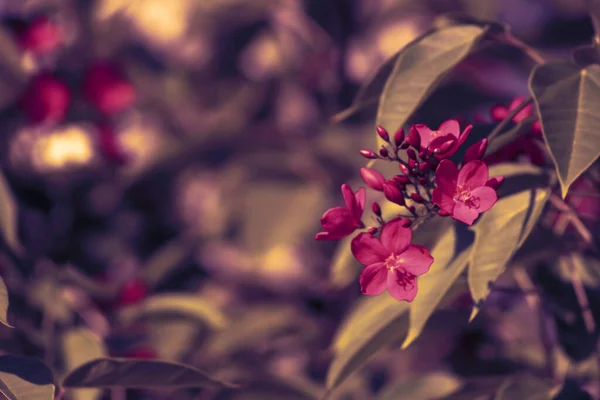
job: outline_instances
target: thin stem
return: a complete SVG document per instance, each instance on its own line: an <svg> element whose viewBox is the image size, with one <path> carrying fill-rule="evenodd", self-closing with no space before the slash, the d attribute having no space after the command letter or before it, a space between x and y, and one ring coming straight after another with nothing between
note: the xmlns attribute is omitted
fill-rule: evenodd
<svg viewBox="0 0 600 400"><path fill-rule="evenodd" d="M573 226L577 231L582 239L598 254L600 254L600 250L597 243L594 238L592 234L582 221L578 214L574 211L570 205L566 203L563 199L558 196L554 194L551 194L549 199L550 203L560 211L566 214Z"/></svg>
<svg viewBox="0 0 600 400"><path fill-rule="evenodd" d="M490 142L504 130L517 114L521 111L531 103L533 99L529 97L523 101L520 105L513 110L496 126L488 136L488 140Z"/></svg>
<svg viewBox="0 0 600 400"><path fill-rule="evenodd" d="M580 274L577 267L570 257L566 259L570 274L572 286L576 295L577 300L580 307L586 328L589 333L594 333L596 325L591 311L590 306Z"/></svg>
<svg viewBox="0 0 600 400"><path fill-rule="evenodd" d="M516 37L509 33L505 33L501 36L500 40L505 43L520 50L533 61L538 64L544 64L546 61L543 55L536 49L528 45Z"/></svg>

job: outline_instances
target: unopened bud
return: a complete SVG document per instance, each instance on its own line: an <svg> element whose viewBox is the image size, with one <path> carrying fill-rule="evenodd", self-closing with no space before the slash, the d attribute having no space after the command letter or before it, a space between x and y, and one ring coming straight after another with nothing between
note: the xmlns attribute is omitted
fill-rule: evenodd
<svg viewBox="0 0 600 400"><path fill-rule="evenodd" d="M427 162L423 162L419 164L419 168L420 172L425 172L429 170L430 168L430 164Z"/></svg>
<svg viewBox="0 0 600 400"><path fill-rule="evenodd" d="M405 200L403 195L399 188L393 183L386 182L383 186L383 191L386 198L390 201L396 204L401 205L405 205Z"/></svg>
<svg viewBox="0 0 600 400"><path fill-rule="evenodd" d="M415 213L416 209L416 207L412 205L406 208L412 213Z"/></svg>
<svg viewBox="0 0 600 400"><path fill-rule="evenodd" d="M417 164L416 160L411 158L409 158L408 162L408 166L411 172L412 171L415 169L415 168Z"/></svg>
<svg viewBox="0 0 600 400"><path fill-rule="evenodd" d="M387 148L384 146L383 145L379 151L379 154L383 157L388 157L389 154Z"/></svg>
<svg viewBox="0 0 600 400"><path fill-rule="evenodd" d="M487 137L470 146L466 151L463 160L463 165L471 161L480 160L483 156L486 150L488 142Z"/></svg>
<svg viewBox="0 0 600 400"><path fill-rule="evenodd" d="M451 214L445 211L440 209L438 212L438 215L443 217L448 216Z"/></svg>
<svg viewBox="0 0 600 400"><path fill-rule="evenodd" d="M422 196L418 193L411 193L410 196L412 200L420 204L424 203L425 201Z"/></svg>
<svg viewBox="0 0 600 400"><path fill-rule="evenodd" d="M408 137L406 141L409 145L416 149L420 149L421 141L420 135L414 126L412 126L409 131L409 133Z"/></svg>
<svg viewBox="0 0 600 400"><path fill-rule="evenodd" d="M364 150L360 150L360 154L364 157L368 159L376 159L380 158L377 155L377 154L370 150L362 149Z"/></svg>
<svg viewBox="0 0 600 400"><path fill-rule="evenodd" d="M377 233L378 229L379 228L371 227L369 229L368 227L367 233L371 235L375 235Z"/></svg>
<svg viewBox="0 0 600 400"><path fill-rule="evenodd" d="M407 148L411 145L409 143L405 141L406 142L404 142L400 145L400 149L404 149L402 150L409 149Z"/></svg>
<svg viewBox="0 0 600 400"><path fill-rule="evenodd" d="M401 226L407 228L411 226L412 222L410 219L404 218L406 219L402 219L401 224Z"/></svg>
<svg viewBox="0 0 600 400"><path fill-rule="evenodd" d="M401 172L405 175L409 175L410 172L408 167L404 164L399 164L399 168Z"/></svg>
<svg viewBox="0 0 600 400"><path fill-rule="evenodd" d="M389 143L389 136L388 132L382 127L383 126L377 125L376 129L378 134L380 138Z"/></svg>
<svg viewBox="0 0 600 400"><path fill-rule="evenodd" d="M417 158L416 152L412 149L407 149L406 151L407 155L409 158L410 159L416 160Z"/></svg>
<svg viewBox="0 0 600 400"><path fill-rule="evenodd" d="M382 213L381 209L378 203L377 202L373 202L372 205L372 211L376 216L381 217L381 213Z"/></svg>
<svg viewBox="0 0 600 400"><path fill-rule="evenodd" d="M418 181L421 184L425 184L427 183L427 179L424 177L420 177L419 176Z"/></svg>
<svg viewBox="0 0 600 400"><path fill-rule="evenodd" d="M486 180L485 186L487 186L495 190L496 190L501 186L505 179L504 177L493 177L495 178L490 178L487 182Z"/></svg>
<svg viewBox="0 0 600 400"><path fill-rule="evenodd" d="M402 184L406 184L410 182L410 178L408 176L404 175L396 175L393 179Z"/></svg>
<svg viewBox="0 0 600 400"><path fill-rule="evenodd" d="M396 146L400 146L403 144L405 137L405 132L403 128L401 128L395 133L394 138L394 142Z"/></svg>
<svg viewBox="0 0 600 400"><path fill-rule="evenodd" d="M379 191L383 190L383 185L386 181L382 174L375 170L368 168L364 167L360 169L360 173L361 177L366 184L373 189Z"/></svg>

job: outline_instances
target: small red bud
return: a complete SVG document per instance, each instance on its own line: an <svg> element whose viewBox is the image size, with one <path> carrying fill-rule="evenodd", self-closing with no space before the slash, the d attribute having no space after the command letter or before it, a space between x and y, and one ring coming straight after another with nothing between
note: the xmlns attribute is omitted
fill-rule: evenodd
<svg viewBox="0 0 600 400"><path fill-rule="evenodd" d="M403 128L401 128L395 133L394 138L394 142L396 146L400 146L403 144L405 137L405 132Z"/></svg>
<svg viewBox="0 0 600 400"><path fill-rule="evenodd" d="M408 176L404 175L396 175L393 179L402 184L406 184L410 182L410 178Z"/></svg>
<svg viewBox="0 0 600 400"><path fill-rule="evenodd" d="M409 168L404 164L399 164L399 168L401 172L405 175L409 175Z"/></svg>
<svg viewBox="0 0 600 400"><path fill-rule="evenodd" d="M412 205L406 208L412 213L414 213L416 211L416 207Z"/></svg>
<svg viewBox="0 0 600 400"><path fill-rule="evenodd" d="M405 142L400 145L400 149L404 149L402 150L409 149L407 148L411 145L407 142Z"/></svg>
<svg viewBox="0 0 600 400"><path fill-rule="evenodd" d="M405 218L406 219L402 219L401 226L407 228L408 226L409 228L412 223L413 222L409 219Z"/></svg>
<svg viewBox="0 0 600 400"><path fill-rule="evenodd" d="M403 195L399 188L393 183L386 182L383 186L383 191L386 198L390 201L396 204L401 205L405 205L405 200Z"/></svg>
<svg viewBox="0 0 600 400"><path fill-rule="evenodd" d="M376 129L378 134L382 140L383 139L385 142L389 142L390 138L388 133L382 126L378 125L377 125Z"/></svg>
<svg viewBox="0 0 600 400"><path fill-rule="evenodd" d="M140 280L133 280L124 284L119 295L118 303L123 306L137 303L144 299L147 295L147 288L144 282Z"/></svg>
<svg viewBox="0 0 600 400"><path fill-rule="evenodd" d="M360 150L360 154L364 157L368 159L376 159L380 158L377 155L377 154L370 150L362 149L364 150Z"/></svg>
<svg viewBox="0 0 600 400"><path fill-rule="evenodd" d="M380 207L378 203L377 202L373 202L372 205L372 210L375 215L379 217L381 217L381 212L382 212Z"/></svg>
<svg viewBox="0 0 600 400"><path fill-rule="evenodd" d="M375 235L377 233L378 229L379 228L371 227L369 229L368 227L367 233L371 235Z"/></svg>
<svg viewBox="0 0 600 400"><path fill-rule="evenodd" d="M414 126L411 126L408 137L405 142L409 143L409 145L418 150L420 149L421 141L420 135Z"/></svg>
<svg viewBox="0 0 600 400"><path fill-rule="evenodd" d="M419 168L420 172L425 172L429 170L430 168L430 164L427 162L423 162L419 164Z"/></svg>
<svg viewBox="0 0 600 400"><path fill-rule="evenodd" d="M486 137L470 146L466 151L463 160L463 165L471 161L477 160L481 160L484 154L487 147L488 141Z"/></svg>
<svg viewBox="0 0 600 400"><path fill-rule="evenodd" d="M413 171L417 164L416 160L411 158L409 158L408 162L408 166L411 172L412 171Z"/></svg>
<svg viewBox="0 0 600 400"><path fill-rule="evenodd" d="M425 159L427 156L427 151L424 149L419 152L419 156L421 159Z"/></svg>
<svg viewBox="0 0 600 400"><path fill-rule="evenodd" d="M417 193L411 193L410 196L412 200L420 204L424 203L425 201L421 195Z"/></svg>
<svg viewBox="0 0 600 400"><path fill-rule="evenodd" d="M31 22L19 36L19 45L25 50L37 54L48 54L54 52L60 45L63 39L63 32L59 25L58 25L48 17L43 16Z"/></svg>
<svg viewBox="0 0 600 400"><path fill-rule="evenodd" d="M24 96L22 105L29 121L36 123L45 123L56 124L62 122L66 116L71 102L71 93L69 89L63 82L52 76L48 75L40 75L32 80Z"/></svg>
<svg viewBox="0 0 600 400"><path fill-rule="evenodd" d="M384 146L383 145L379 151L379 154L383 157L388 157L389 154L387 148Z"/></svg>
<svg viewBox="0 0 600 400"><path fill-rule="evenodd" d="M486 180L485 186L491 187L492 189L496 190L501 186L505 179L504 177L493 177L495 178L490 178L487 182Z"/></svg>
<svg viewBox="0 0 600 400"><path fill-rule="evenodd" d="M366 184L373 189L379 191L383 191L383 185L386 181L382 174L375 170L368 168L364 167L360 169L360 173L361 177Z"/></svg>
<svg viewBox="0 0 600 400"><path fill-rule="evenodd" d="M83 83L83 90L85 98L92 104L102 113L109 116L117 114L132 106L136 99L137 94L135 88L121 73L116 66L109 63L99 62L92 66L86 73Z"/></svg>
<svg viewBox="0 0 600 400"><path fill-rule="evenodd" d="M427 179L424 177L420 177L419 176L418 181L421 184L425 184L427 183Z"/></svg>
<svg viewBox="0 0 600 400"><path fill-rule="evenodd" d="M438 212L438 216L439 215L443 217L445 216L449 216L451 214L445 211L440 209Z"/></svg>
<svg viewBox="0 0 600 400"><path fill-rule="evenodd" d="M409 159L416 160L417 158L416 152L412 149L407 149L406 152Z"/></svg>

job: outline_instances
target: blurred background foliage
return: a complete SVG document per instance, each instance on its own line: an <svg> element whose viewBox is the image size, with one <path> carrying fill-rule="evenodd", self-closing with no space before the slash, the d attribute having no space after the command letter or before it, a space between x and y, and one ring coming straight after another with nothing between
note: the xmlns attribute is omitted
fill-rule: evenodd
<svg viewBox="0 0 600 400"><path fill-rule="evenodd" d="M344 181L356 182L358 170L364 163L357 150L374 145L374 106L339 124L330 119L351 104L354 94L382 62L427 29L438 15L456 11L509 24L515 36L551 55L564 56L573 45L588 43L593 32L583 0L13 0L0 1L0 114L1 212L5 239L0 265L10 296L9 322L18 329L0 329L0 348L7 353L41 357L60 378L68 370L100 355L166 359L199 367L223 379L250 382L247 391L186 390L163 392L83 389L67 393L75 399L305 399L320 393L331 360L334 334L361 294L355 280L330 276L335 244L313 241L323 210L340 202L339 187ZM466 289L433 316L419 339L405 351L400 349L404 336L344 382L332 397L339 400L392 399L399 391L410 393L406 399L441 398L462 388L465 398L477 398L478 384L486 395L501 385L496 381L456 380L542 369L546 350L537 327L556 321L561 366L583 383L599 378L593 356L597 333L584 344L585 328L574 311L566 257L542 268L524 257L516 260L532 269L563 317L536 324L538 316L521 293L495 291L476 321L466 324L471 305ZM475 115L526 93L530 62L513 49L495 48L472 55L454 71L414 119L430 125L455 116L472 122ZM547 215L541 232L530 239L572 248L580 244L557 215ZM599 276L584 276L591 303L600 300ZM449 391L424 395L410 391L438 385ZM596 221L600 213L593 200L586 221ZM520 381L503 383L503 399ZM499 281L515 284L509 272ZM578 383L568 387L585 397ZM600 397L592 384L584 389ZM579 263L596 262L581 255Z"/></svg>

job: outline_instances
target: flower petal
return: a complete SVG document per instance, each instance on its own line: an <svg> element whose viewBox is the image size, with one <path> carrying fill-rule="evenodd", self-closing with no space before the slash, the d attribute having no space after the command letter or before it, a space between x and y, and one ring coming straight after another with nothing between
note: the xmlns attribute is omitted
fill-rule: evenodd
<svg viewBox="0 0 600 400"><path fill-rule="evenodd" d="M393 298L399 301L403 301L412 302L416 296L417 292L417 280L413 279L407 284L399 284L398 274L402 272L395 271L395 272L388 273L387 282L387 287L390 294Z"/></svg>
<svg viewBox="0 0 600 400"><path fill-rule="evenodd" d="M412 230L403 226L404 222L401 218L396 218L385 225L382 229L380 237L382 243L389 253L399 254L405 251L408 247L412 239Z"/></svg>
<svg viewBox="0 0 600 400"><path fill-rule="evenodd" d="M427 148L433 138L432 135L432 131L430 128L423 124L416 124L412 126L418 133L420 137L421 144L421 148Z"/></svg>
<svg viewBox="0 0 600 400"><path fill-rule="evenodd" d="M315 240L321 241L322 240L335 240L340 239L332 235L328 232L320 232L315 235Z"/></svg>
<svg viewBox="0 0 600 400"><path fill-rule="evenodd" d="M436 205L442 210L450 214L452 214L456 203L452 197L445 193L439 188L435 188L432 193L432 202Z"/></svg>
<svg viewBox="0 0 600 400"><path fill-rule="evenodd" d="M361 218L363 213L366 200L366 193L364 188L360 188L354 195L356 204L356 207L354 211L354 216L358 222Z"/></svg>
<svg viewBox="0 0 600 400"><path fill-rule="evenodd" d="M474 208L470 208L463 203L457 202L452 215L453 219L464 223L470 226L472 225L479 215L479 212Z"/></svg>
<svg viewBox="0 0 600 400"><path fill-rule="evenodd" d="M345 203L347 209L351 211L352 214L354 214L354 210L356 205L356 201L355 196L351 188L348 184L343 184L341 187L341 191L344 199L344 203Z"/></svg>
<svg viewBox="0 0 600 400"><path fill-rule="evenodd" d="M458 175L458 168L455 163L449 160L442 160L436 170L435 174L437 187L444 193L451 196L455 194L456 190Z"/></svg>
<svg viewBox="0 0 600 400"><path fill-rule="evenodd" d="M464 144L470 135L471 132L473 128L473 125L468 125L463 131L460 135L457 142L456 146L459 147L463 144Z"/></svg>
<svg viewBox="0 0 600 400"><path fill-rule="evenodd" d="M445 134L450 134L457 138L458 140L460 133L460 125L458 121L453 119L451 119L444 122L439 126L438 131L444 132L442 133Z"/></svg>
<svg viewBox="0 0 600 400"><path fill-rule="evenodd" d="M484 186L489 177L489 173L487 165L481 161L471 161L464 165L459 172L457 182L459 186L463 185L472 190L478 187Z"/></svg>
<svg viewBox="0 0 600 400"><path fill-rule="evenodd" d="M471 193L473 197L478 199L478 205L479 205L477 209L480 214L491 209L498 199L496 191L490 187L485 186L474 189Z"/></svg>
<svg viewBox="0 0 600 400"><path fill-rule="evenodd" d="M367 233L360 233L351 241L351 250L355 258L362 264L366 266L380 262L383 262L389 255L389 253L378 239Z"/></svg>
<svg viewBox="0 0 600 400"><path fill-rule="evenodd" d="M387 281L388 271L385 267L385 263L376 263L368 266L363 270L360 276L359 281L362 294L374 296L383 293L387 288Z"/></svg>
<svg viewBox="0 0 600 400"><path fill-rule="evenodd" d="M427 273L434 260L428 251L428 250L421 246L417 245L410 245L407 250L400 255L400 264L410 273L417 276Z"/></svg>
<svg viewBox="0 0 600 400"><path fill-rule="evenodd" d="M358 227L355 221L353 214L346 207L335 207L327 210L323 215L321 219L321 223L323 230L330 233L337 238L341 238L350 234Z"/></svg>

